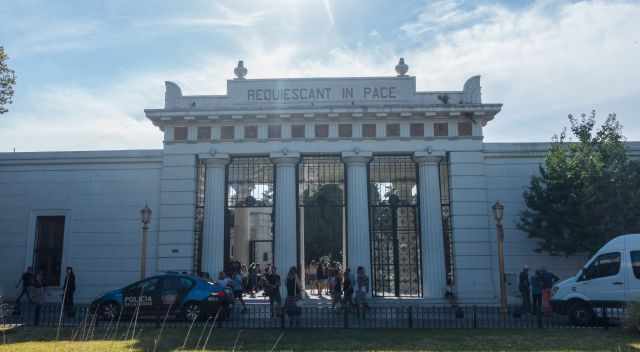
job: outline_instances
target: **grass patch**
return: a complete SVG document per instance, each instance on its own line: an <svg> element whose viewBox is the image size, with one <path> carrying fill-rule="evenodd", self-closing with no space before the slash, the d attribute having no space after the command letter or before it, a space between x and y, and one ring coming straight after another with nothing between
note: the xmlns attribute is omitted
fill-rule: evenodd
<svg viewBox="0 0 640 352"><path fill-rule="evenodd" d="M326 350L335 351L358 350L387 351L587 351L640 351L640 336L617 328L606 331L599 329L557 329L553 330L515 329L504 330L490 329L478 329L474 330L452 329L425 330L415 329L382 330L372 329L363 330L353 329L342 330L337 329L296 329L286 330L276 349L280 351L311 351ZM64 329L61 340L55 342L56 328L22 328L6 331L6 344L0 344L0 352L45 352L68 351L72 352L115 351L153 351L159 330L154 328L144 328L136 339L127 341L101 340L105 330L97 329L93 341L70 341L73 333L71 328ZM269 351L283 330L269 329L242 330L235 351ZM214 331L207 347L208 351L232 351L240 329L220 329ZM167 328L157 347L157 351L177 351L183 344L186 328ZM195 351L196 343L203 328L194 328L185 351ZM201 341L198 351L203 346Z"/></svg>

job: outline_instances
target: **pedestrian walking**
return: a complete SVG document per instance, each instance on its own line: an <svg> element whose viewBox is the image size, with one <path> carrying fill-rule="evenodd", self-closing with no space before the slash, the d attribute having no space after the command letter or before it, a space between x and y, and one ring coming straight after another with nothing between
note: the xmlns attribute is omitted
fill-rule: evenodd
<svg viewBox="0 0 640 352"><path fill-rule="evenodd" d="M20 293L16 300L16 306L19 308L22 298L25 294L29 303L33 303L33 300L31 296L31 292L30 292L34 282L34 275L33 270L30 265L25 272L21 276L21 277L16 286L16 288L23 286Z"/></svg>
<svg viewBox="0 0 640 352"><path fill-rule="evenodd" d="M74 315L74 296L76 288L76 278L72 267L68 266L66 269L66 275L63 288L63 305L65 314L71 319Z"/></svg>
<svg viewBox="0 0 640 352"><path fill-rule="evenodd" d="M520 273L519 278L519 282L518 286L522 299L522 305L521 309L522 313L526 314L531 312L531 296L530 287L529 268L526 264Z"/></svg>
<svg viewBox="0 0 640 352"><path fill-rule="evenodd" d="M286 288L287 294L285 302L285 311L289 319L290 327L297 326L299 321L299 318L302 312L299 301L302 297L302 288L296 267L294 266L290 268L290 269L287 275L285 284Z"/></svg>

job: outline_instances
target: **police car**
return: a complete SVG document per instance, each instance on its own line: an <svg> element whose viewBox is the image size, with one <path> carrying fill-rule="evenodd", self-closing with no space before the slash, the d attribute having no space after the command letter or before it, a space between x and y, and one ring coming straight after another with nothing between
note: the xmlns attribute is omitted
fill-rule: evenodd
<svg viewBox="0 0 640 352"><path fill-rule="evenodd" d="M168 311L170 315L191 321L216 314L218 310L222 309L220 318L224 319L228 317L233 300L233 293L230 288L223 287L199 277L176 273L169 273L162 275L154 276L131 284L123 288L111 291L93 301L90 307L91 312L97 312L99 317L105 320L116 320L123 316L132 316L138 308L139 317L150 316L155 317L162 316Z"/></svg>

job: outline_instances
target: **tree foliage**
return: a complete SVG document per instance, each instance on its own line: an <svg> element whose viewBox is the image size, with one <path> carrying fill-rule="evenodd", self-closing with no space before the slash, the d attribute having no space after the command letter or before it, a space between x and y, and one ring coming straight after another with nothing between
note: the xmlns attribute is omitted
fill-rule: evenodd
<svg viewBox="0 0 640 352"><path fill-rule="evenodd" d="M15 72L8 67L7 63L8 57L4 50L5 49L0 45L0 114L6 113L9 110L5 107L13 102L14 88L16 81L15 76Z"/></svg>
<svg viewBox="0 0 640 352"><path fill-rule="evenodd" d="M341 200L343 196L343 192L337 185L331 184L326 184L319 187L316 192L305 191L303 195L304 209L304 239L305 261L318 260L323 257L327 258L331 261L336 261L341 262L343 253L342 248L342 236L343 232Z"/></svg>
<svg viewBox="0 0 640 352"><path fill-rule="evenodd" d="M566 129L560 135L555 137L544 163L540 168L540 175L532 177L529 188L524 192L524 199L527 207L520 215L519 228L529 234L529 238L539 239L538 252L545 252L554 255L560 254L593 253L610 239L620 234L640 232L640 163L628 157L620 125L614 114L610 114L599 130L595 131L596 114L594 110L589 116L582 114L579 119L569 114L570 132L577 139L573 141L568 140Z"/></svg>

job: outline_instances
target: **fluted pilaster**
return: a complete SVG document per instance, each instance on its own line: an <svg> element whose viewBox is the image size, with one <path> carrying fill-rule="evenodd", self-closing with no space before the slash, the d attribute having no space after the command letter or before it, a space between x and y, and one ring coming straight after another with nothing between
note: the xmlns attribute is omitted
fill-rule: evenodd
<svg viewBox="0 0 640 352"><path fill-rule="evenodd" d="M346 165L347 175L347 222L348 226L347 231L347 255L348 265L355 274L357 267L362 266L369 276L371 272L370 244L369 231L367 165L373 154L369 152L343 152L342 159Z"/></svg>
<svg viewBox="0 0 640 352"><path fill-rule="evenodd" d="M224 215L225 181L225 169L230 157L226 154L215 154L206 159L206 183L205 206L205 213L202 246L202 271L209 273L213 279L217 278L219 272L224 269Z"/></svg>
<svg viewBox="0 0 640 352"><path fill-rule="evenodd" d="M420 222L422 245L422 253L424 293L424 298L443 299L446 288L446 281L445 258L440 195L439 163L444 156L444 152L416 152L413 159L418 163L419 169Z"/></svg>
<svg viewBox="0 0 640 352"><path fill-rule="evenodd" d="M274 258L274 263L282 279L284 279L287 273L290 267L297 265L297 231L296 215L297 211L296 196L296 166L300 158L299 153L273 153L269 156L276 166L275 210ZM284 280L281 287L281 294L285 295Z"/></svg>

